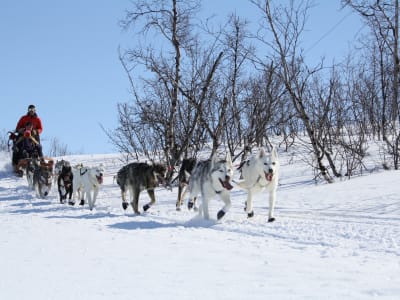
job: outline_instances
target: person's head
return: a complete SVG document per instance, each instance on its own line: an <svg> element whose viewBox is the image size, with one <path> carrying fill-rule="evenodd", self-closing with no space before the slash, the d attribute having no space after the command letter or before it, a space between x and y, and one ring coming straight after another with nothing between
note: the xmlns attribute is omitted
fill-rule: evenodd
<svg viewBox="0 0 400 300"><path fill-rule="evenodd" d="M32 105L32 104L28 106L28 114L30 115L34 115L36 113L36 109L34 105Z"/></svg>

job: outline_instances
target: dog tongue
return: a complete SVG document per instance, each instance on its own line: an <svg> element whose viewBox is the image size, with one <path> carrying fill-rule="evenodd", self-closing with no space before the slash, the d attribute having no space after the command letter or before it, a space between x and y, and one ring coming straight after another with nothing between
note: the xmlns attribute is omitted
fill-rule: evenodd
<svg viewBox="0 0 400 300"><path fill-rule="evenodd" d="M231 190L233 187L228 180L225 180L223 183L223 187L228 190Z"/></svg>
<svg viewBox="0 0 400 300"><path fill-rule="evenodd" d="M272 173L265 173L266 180L268 181L272 181L272 177L273 177Z"/></svg>

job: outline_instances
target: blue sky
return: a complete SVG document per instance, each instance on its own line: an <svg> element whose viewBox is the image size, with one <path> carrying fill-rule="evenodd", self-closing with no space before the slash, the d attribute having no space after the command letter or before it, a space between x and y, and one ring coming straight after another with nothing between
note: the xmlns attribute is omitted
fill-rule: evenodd
<svg viewBox="0 0 400 300"><path fill-rule="evenodd" d="M118 59L117 46L134 45L135 40L133 36L121 30L117 22L124 17L124 12L131 5L129 0L70 0L66 1L46 0L0 0L0 102L4 112L0 122L0 130L10 130L14 129L19 117L25 113L29 104L35 104L44 126L42 137L45 155L47 150L47 141L56 138L73 153L92 154L109 153L116 152L101 129L100 124L109 129L117 127L117 103L130 101L129 82ZM319 0L311 11L304 40L304 49L310 49L307 53L311 59L325 56L330 60L335 59L340 60L346 53L362 26L358 16L349 14L349 10L340 11L340 0ZM214 14L223 19L231 12L256 22L254 8L247 0L203 0L204 15Z"/></svg>

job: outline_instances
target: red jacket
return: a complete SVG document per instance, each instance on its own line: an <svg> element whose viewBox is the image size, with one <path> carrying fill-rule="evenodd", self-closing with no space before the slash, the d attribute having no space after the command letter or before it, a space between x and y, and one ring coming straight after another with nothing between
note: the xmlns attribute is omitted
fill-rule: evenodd
<svg viewBox="0 0 400 300"><path fill-rule="evenodd" d="M25 128L28 123L31 123L33 127L33 129L37 131L38 134L41 134L42 130L42 123L40 118L35 114L32 116L31 117L28 113L27 115L22 116L18 122L16 127L16 131L18 131L21 129Z"/></svg>

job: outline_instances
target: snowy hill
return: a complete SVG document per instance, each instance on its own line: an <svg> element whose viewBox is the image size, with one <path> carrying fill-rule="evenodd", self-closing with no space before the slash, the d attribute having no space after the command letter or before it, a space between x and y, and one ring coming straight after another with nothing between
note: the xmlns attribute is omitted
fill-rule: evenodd
<svg viewBox="0 0 400 300"><path fill-rule="evenodd" d="M176 187L172 192L162 188L156 190L156 204L146 213L135 217L130 206L126 213L122 209L119 187L113 181L113 176L122 165L119 155L92 155L63 157L73 164L80 163L91 166L104 163L106 174L94 211L89 211L88 207L63 205L59 203L55 186L47 199L39 199L28 189L26 179L13 176L8 153L1 153L0 174L0 295L2 299L253 299L400 299L400 171L386 171L331 184L314 185L309 169L298 160L281 153L281 177L275 214L277 219L274 223L267 223L268 201L264 193L255 198L255 217L247 220L243 207L246 194L236 186L232 191L232 208L221 221L216 221L215 216L222 203L216 199L211 202L211 221L200 220L194 212L184 209L180 212L175 211ZM140 208L149 201L147 194L141 193Z"/></svg>

